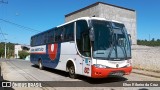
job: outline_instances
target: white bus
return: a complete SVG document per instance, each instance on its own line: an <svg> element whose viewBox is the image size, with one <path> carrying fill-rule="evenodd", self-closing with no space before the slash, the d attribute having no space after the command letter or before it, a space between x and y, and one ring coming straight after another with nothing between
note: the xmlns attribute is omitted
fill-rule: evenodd
<svg viewBox="0 0 160 90"><path fill-rule="evenodd" d="M64 71L69 72L69 76L72 78L76 78L77 75L82 75L94 78L104 78L110 76L121 76L130 74L132 70L131 61L131 48L130 39L127 33L127 31L124 24L118 22L112 21L107 21L107 20L103 18L93 17L82 17L66 23L51 29L35 35L31 37L31 55L30 57L31 63L38 65L41 70L43 67L47 67L55 69Z"/></svg>

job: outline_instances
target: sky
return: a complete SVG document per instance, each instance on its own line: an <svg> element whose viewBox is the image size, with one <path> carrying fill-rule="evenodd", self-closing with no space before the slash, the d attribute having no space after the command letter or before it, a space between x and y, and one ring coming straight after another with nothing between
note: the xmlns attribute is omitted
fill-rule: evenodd
<svg viewBox="0 0 160 90"><path fill-rule="evenodd" d="M1 33L5 33L5 37L7 40L7 42L17 43L21 44L25 44L29 45L30 43L30 37L33 35L39 33L36 31L44 31L64 23L65 21L65 15L82 8L92 4L99 1L111 4L128 8L136 10L137 16L137 38L140 39L146 39L148 40L153 38L158 39L160 39L160 21L159 23L160 17L160 0L3 0L4 2L8 2L8 4L2 3L0 1L0 42L4 42L4 38ZM32 28L30 29L27 28Z"/></svg>

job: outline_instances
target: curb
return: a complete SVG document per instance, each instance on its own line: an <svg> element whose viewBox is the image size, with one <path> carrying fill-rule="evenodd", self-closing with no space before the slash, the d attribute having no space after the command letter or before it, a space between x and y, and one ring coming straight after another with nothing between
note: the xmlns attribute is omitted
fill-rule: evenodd
<svg viewBox="0 0 160 90"><path fill-rule="evenodd" d="M1 66L2 65L0 61L0 78L1 84L2 86L3 77L2 73ZM2 87L0 87L0 90L4 90L4 88Z"/></svg>
<svg viewBox="0 0 160 90"><path fill-rule="evenodd" d="M136 69L134 69L133 68L132 73L134 73L147 76L158 78L160 78L160 73L156 72L148 71Z"/></svg>
<svg viewBox="0 0 160 90"><path fill-rule="evenodd" d="M3 80L2 68L1 67L2 67L2 63L0 62L0 81L4 81Z"/></svg>

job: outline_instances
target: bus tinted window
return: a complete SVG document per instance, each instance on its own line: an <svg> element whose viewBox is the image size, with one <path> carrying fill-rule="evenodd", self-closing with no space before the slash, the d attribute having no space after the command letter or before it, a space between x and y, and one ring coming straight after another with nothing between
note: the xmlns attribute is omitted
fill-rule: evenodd
<svg viewBox="0 0 160 90"><path fill-rule="evenodd" d="M48 43L48 37L47 39L48 35L48 32L44 34L44 41L43 42L44 44Z"/></svg>
<svg viewBox="0 0 160 90"><path fill-rule="evenodd" d="M70 23L72 24L68 24L62 27L57 28L55 31L55 40L56 42L60 42L73 41L74 39L74 23Z"/></svg>
<svg viewBox="0 0 160 90"><path fill-rule="evenodd" d="M90 57L91 55L90 49L91 51L90 46L91 48L90 44L89 35L89 31L88 26L86 21L82 20L75 22L77 23L76 26L76 37L77 47L79 51L83 56Z"/></svg>
<svg viewBox="0 0 160 90"><path fill-rule="evenodd" d="M74 39L74 23L69 23L71 24L68 24L64 26L57 28L52 29L46 32L36 35L31 38L31 45L33 46L42 45L54 43L61 42L73 41Z"/></svg>
<svg viewBox="0 0 160 90"><path fill-rule="evenodd" d="M45 39L47 39L47 43L54 43L54 29L53 29L49 31L45 34L48 34L47 38Z"/></svg>
<svg viewBox="0 0 160 90"><path fill-rule="evenodd" d="M74 39L74 23L70 23L72 24L69 24L65 26L64 35L64 41L73 41Z"/></svg>
<svg viewBox="0 0 160 90"><path fill-rule="evenodd" d="M30 42L31 46L33 46L33 38L32 36Z"/></svg>
<svg viewBox="0 0 160 90"><path fill-rule="evenodd" d="M35 43L36 41L34 36L32 40L32 45L35 46Z"/></svg>
<svg viewBox="0 0 160 90"><path fill-rule="evenodd" d="M62 29L64 28L61 27L57 29L55 29L55 42L60 42L61 40Z"/></svg>

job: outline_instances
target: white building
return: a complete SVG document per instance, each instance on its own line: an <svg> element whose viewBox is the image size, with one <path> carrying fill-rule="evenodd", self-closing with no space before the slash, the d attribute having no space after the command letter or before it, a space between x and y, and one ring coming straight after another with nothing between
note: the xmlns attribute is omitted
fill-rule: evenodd
<svg viewBox="0 0 160 90"><path fill-rule="evenodd" d="M29 53L30 46L24 45L15 45L14 48L14 52L15 58L20 58L18 52L24 50L28 51Z"/></svg>
<svg viewBox="0 0 160 90"><path fill-rule="evenodd" d="M18 52L21 51L22 51L21 45L15 45L14 48L14 52L15 58L19 58L19 56Z"/></svg>

